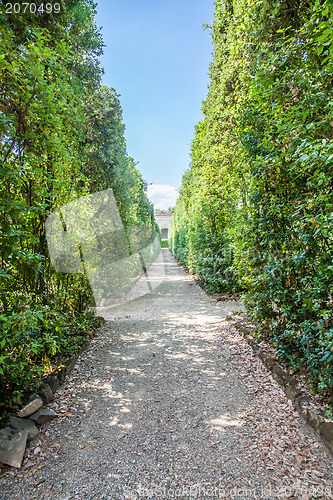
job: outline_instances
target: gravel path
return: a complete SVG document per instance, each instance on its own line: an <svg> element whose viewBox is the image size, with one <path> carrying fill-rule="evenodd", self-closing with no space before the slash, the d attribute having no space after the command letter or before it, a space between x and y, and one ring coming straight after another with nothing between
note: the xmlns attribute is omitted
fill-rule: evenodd
<svg viewBox="0 0 333 500"><path fill-rule="evenodd" d="M313 498L331 498L333 464L279 387L246 342L225 320L227 313L242 308L238 302L217 303L205 295L175 262L169 251L165 249L166 279L154 292L114 310L57 394L56 401L49 406L61 413L59 418L43 427L37 441L32 442L21 470L6 469L0 485L0 499L16 500L56 499L61 500L78 499L83 500L159 498L239 498L299 498L306 500Z"/></svg>

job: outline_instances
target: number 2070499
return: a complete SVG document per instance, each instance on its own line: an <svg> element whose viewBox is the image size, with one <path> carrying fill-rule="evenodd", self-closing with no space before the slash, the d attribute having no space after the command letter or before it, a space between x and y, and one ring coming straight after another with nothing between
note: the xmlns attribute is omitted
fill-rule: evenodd
<svg viewBox="0 0 333 500"><path fill-rule="evenodd" d="M59 3L42 3L38 6L33 2L25 2L21 3L5 3L5 12L8 14L16 14L23 13L40 14L45 13L49 14L53 13L57 14L61 11L61 7Z"/></svg>

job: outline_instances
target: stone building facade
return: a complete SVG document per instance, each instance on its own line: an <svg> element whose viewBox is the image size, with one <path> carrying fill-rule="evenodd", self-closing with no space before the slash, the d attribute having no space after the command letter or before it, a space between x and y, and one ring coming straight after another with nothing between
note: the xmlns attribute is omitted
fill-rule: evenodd
<svg viewBox="0 0 333 500"><path fill-rule="evenodd" d="M161 235L163 241L168 239L168 233L170 226L173 214L172 212L168 213L155 213L154 215L159 227L161 231Z"/></svg>

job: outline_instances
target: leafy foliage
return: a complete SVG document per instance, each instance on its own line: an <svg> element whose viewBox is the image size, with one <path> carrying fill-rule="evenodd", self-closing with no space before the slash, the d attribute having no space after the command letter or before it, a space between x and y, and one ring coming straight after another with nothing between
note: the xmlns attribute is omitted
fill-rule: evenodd
<svg viewBox="0 0 333 500"><path fill-rule="evenodd" d="M78 197L111 187L115 194L124 223L148 225L155 224L152 207L145 196L145 185L131 158L127 156L121 106L115 90L100 86L101 71L98 60L103 46L101 36L94 22L95 6L91 0L63 0L59 14L0 14L0 63L1 67L0 96L1 117L0 122L0 203L0 405L12 403L22 389L39 380L57 353L68 354L82 342L96 323L96 319L86 311L93 304L92 295L86 275L63 275L54 271L49 260L45 236L45 220L52 211Z"/></svg>
<svg viewBox="0 0 333 500"><path fill-rule="evenodd" d="M243 289L247 308L276 345L282 359L288 359L295 369L305 365L310 369L316 389L331 391L333 386L333 263L332 170L333 158L332 73L333 67L332 36L333 32L332 1L257 2L245 0L226 2L219 0L215 2L215 20L212 31L215 49L210 71L211 81L207 98L203 105L204 119L197 125L192 147L192 162L190 170L184 175L181 194L176 207L170 244L175 256L202 280L208 291L229 290L237 286ZM233 279L226 279L226 270L233 270Z"/></svg>

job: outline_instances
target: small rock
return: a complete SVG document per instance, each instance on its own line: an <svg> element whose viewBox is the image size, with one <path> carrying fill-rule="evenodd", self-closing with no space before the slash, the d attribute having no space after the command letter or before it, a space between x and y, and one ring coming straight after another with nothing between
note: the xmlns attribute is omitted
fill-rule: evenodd
<svg viewBox="0 0 333 500"><path fill-rule="evenodd" d="M34 450L34 455L36 455L40 453L41 449L41 447L36 447Z"/></svg>
<svg viewBox="0 0 333 500"><path fill-rule="evenodd" d="M39 425L42 425L54 419L58 416L53 410L44 408L39 410L30 417L33 420Z"/></svg>
<svg viewBox="0 0 333 500"><path fill-rule="evenodd" d="M12 427L17 430L21 431L23 430L27 430L28 436L28 441L32 440L38 433L38 430L35 424L30 418L28 419L21 419L17 417L11 417L9 421L11 427Z"/></svg>
<svg viewBox="0 0 333 500"><path fill-rule="evenodd" d="M39 392L39 394L45 404L47 404L51 402L54 398L53 393L49 384L45 384Z"/></svg>
<svg viewBox="0 0 333 500"><path fill-rule="evenodd" d="M36 396L26 405L18 412L17 417L22 418L27 417L34 413L42 407L43 403L42 399L40 397Z"/></svg>
<svg viewBox="0 0 333 500"><path fill-rule="evenodd" d="M11 466L16 468L20 468L22 463L23 458L26 446L27 438L28 433L27 430L17 431L9 428L5 428L0 431L0 462Z"/></svg>

